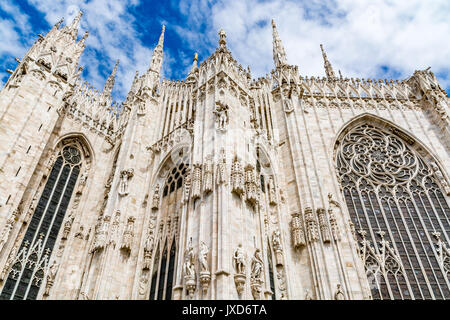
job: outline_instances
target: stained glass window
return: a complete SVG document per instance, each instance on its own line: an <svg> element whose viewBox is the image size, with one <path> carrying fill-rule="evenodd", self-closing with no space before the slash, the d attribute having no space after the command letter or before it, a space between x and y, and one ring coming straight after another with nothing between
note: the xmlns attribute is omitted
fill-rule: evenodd
<svg viewBox="0 0 450 320"><path fill-rule="evenodd" d="M374 299L450 299L448 268L448 249L450 224L449 220L450 210L433 166L437 166L434 161L427 160L414 147L414 141L397 135L393 131L381 130L370 124L363 124L352 129L345 134L337 149L337 171L347 206L355 229L360 251Z"/></svg>
<svg viewBox="0 0 450 320"><path fill-rule="evenodd" d="M38 293L44 279L51 253L53 249L69 203L80 171L82 157L79 149L74 145L67 145L59 153L54 163L40 198L25 234L23 240L8 276L1 294L0 299L13 299L17 300L24 299L32 300L37 298Z"/></svg>
<svg viewBox="0 0 450 320"><path fill-rule="evenodd" d="M162 223L162 226L159 230L158 242L159 246L166 248L154 256L155 261L153 265L149 299L168 300L172 299L172 290L175 272L176 252L177 245L174 236L177 231L178 213L182 204L183 188L182 188L188 169L183 160L174 165L167 175L164 186L163 191L159 214L160 214L160 227ZM156 263L156 261L161 261L161 263Z"/></svg>

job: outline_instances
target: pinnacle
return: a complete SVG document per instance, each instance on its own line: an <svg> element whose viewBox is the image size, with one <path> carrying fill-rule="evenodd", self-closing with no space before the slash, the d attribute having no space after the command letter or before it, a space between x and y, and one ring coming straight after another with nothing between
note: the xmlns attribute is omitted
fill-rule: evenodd
<svg viewBox="0 0 450 320"><path fill-rule="evenodd" d="M219 33L218 33L220 37L219 42L220 47L222 48L226 47L226 34L223 28L221 29L220 29Z"/></svg>

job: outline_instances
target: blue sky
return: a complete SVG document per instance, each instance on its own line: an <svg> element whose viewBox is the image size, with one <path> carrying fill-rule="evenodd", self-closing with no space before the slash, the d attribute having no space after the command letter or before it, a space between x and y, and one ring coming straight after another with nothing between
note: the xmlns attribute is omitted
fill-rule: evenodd
<svg viewBox="0 0 450 320"><path fill-rule="evenodd" d="M245 67L250 66L254 78L263 76L273 68L271 27L270 20L274 18L287 53L288 61L299 66L300 74L310 76L324 76L323 62L319 46L322 42L335 71L340 70L345 77L405 79L418 69L424 69L430 66L448 93L450 88L450 0L377 0L302 1L280 0L233 0L221 1L199 0L162 1L124 0L0 0L0 81L2 85L8 78L7 68L14 69L16 65L14 57L22 58L26 51L37 38L37 33L45 34L62 16L68 24L80 9L84 12L79 37L87 30L91 32L80 64L84 66L83 78L101 90L117 58L121 61L113 94L116 100L122 100L127 94L136 70L142 73L148 68L152 52L160 33L162 24L166 25L164 50L163 77L170 79L184 79L191 65L194 53L198 51L200 62L208 57L217 47L218 39L217 33L222 27L227 33L228 46L237 60Z"/></svg>

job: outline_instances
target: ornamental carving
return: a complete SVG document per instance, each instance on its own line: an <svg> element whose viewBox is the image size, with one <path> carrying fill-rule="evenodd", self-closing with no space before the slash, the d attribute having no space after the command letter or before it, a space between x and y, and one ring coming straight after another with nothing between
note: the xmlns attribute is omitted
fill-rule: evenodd
<svg viewBox="0 0 450 320"><path fill-rule="evenodd" d="M206 195L213 191L213 177L214 167L212 161L212 156L208 156L203 166L203 191Z"/></svg>
<svg viewBox="0 0 450 320"><path fill-rule="evenodd" d="M304 215L307 232L307 237L309 242L313 242L318 240L319 238L317 223L313 214L313 212L312 208L306 206Z"/></svg>
<svg viewBox="0 0 450 320"><path fill-rule="evenodd" d="M107 243L107 239L110 221L111 217L106 215L103 219L100 215L97 225L95 226L94 237L93 246L91 250L91 252L95 252L105 248ZM82 233L81 236L83 236Z"/></svg>
<svg viewBox="0 0 450 320"><path fill-rule="evenodd" d="M236 194L240 196L244 193L244 171L239 159L235 156L231 169L231 191Z"/></svg>
<svg viewBox="0 0 450 320"><path fill-rule="evenodd" d="M12 211L12 212L7 219L6 223L2 230L0 237L0 252L9 239L11 232L17 220L20 215L20 212L18 208Z"/></svg>
<svg viewBox="0 0 450 320"><path fill-rule="evenodd" d="M316 210L319 223L319 226L322 237L322 241L325 243L329 243L331 241L330 232L327 222L325 214L325 209L321 208L319 208Z"/></svg>
<svg viewBox="0 0 450 320"><path fill-rule="evenodd" d="M122 241L120 249L125 251L129 253L131 251L134 235L134 226L135 218L132 216L128 218L126 227L124 232L123 233L122 237Z"/></svg>
<svg viewBox="0 0 450 320"><path fill-rule="evenodd" d="M202 168L201 164L194 164L193 166L192 179L192 198L193 200L197 199L201 197L201 193L202 173Z"/></svg>
<svg viewBox="0 0 450 320"><path fill-rule="evenodd" d="M416 266L438 260L438 255L433 249L434 243L427 234L434 230L441 232L443 227L441 217L445 215L449 208L446 198L445 182L440 181L441 175L436 172L439 168L432 157L412 139L406 140L405 134L399 135L398 131L376 127L372 124L364 123L347 130L336 149L336 162L338 177L352 222L349 224L354 238L358 237L358 249L363 252L363 261L372 261L365 264L367 276L375 284L370 288L373 299L426 299L432 297L444 297L441 293L449 287L444 276L445 272L440 268L434 268L430 273ZM376 234L382 237L382 241L378 241ZM374 233L375 227L380 232Z"/></svg>
<svg viewBox="0 0 450 320"><path fill-rule="evenodd" d="M256 182L255 172L253 166L249 164L245 168L245 197L248 202L254 205L255 204L259 201L259 192L258 185Z"/></svg>
<svg viewBox="0 0 450 320"><path fill-rule="evenodd" d="M435 162L431 162L430 165L433 171L435 176L442 186L444 190L447 195L450 195L450 188L449 184L447 180L442 173L438 166Z"/></svg>
<svg viewBox="0 0 450 320"><path fill-rule="evenodd" d="M223 149L221 149L220 156L220 158L218 162L217 167L216 182L218 185L227 183L227 176L226 157L225 150Z"/></svg>
<svg viewBox="0 0 450 320"><path fill-rule="evenodd" d="M291 224L291 228L293 244L295 249L298 249L306 245L305 232L304 234L303 224L302 220L301 213L294 213L290 216L292 216Z"/></svg>

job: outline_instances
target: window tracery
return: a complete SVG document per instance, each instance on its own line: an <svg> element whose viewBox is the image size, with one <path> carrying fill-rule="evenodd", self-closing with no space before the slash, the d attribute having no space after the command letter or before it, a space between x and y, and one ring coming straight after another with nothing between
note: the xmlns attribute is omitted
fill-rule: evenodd
<svg viewBox="0 0 450 320"><path fill-rule="evenodd" d="M1 294L0 299L36 299L41 286L49 272L49 260L60 230L79 175L84 159L90 155L82 146L77 139L69 138L62 141L56 153L50 157L52 163L47 163L51 169L39 200L16 255L11 262L9 271L5 270L8 275Z"/></svg>
<svg viewBox="0 0 450 320"><path fill-rule="evenodd" d="M396 134L397 130L384 131L369 124L362 124L348 131L337 148L337 172L349 212L357 234L360 252L372 290L373 299L450 299L450 289L448 273L440 261L439 253L448 241L450 209L438 180L434 174L435 170L413 146L415 140L402 138L405 134ZM441 243L434 243L432 235L437 232L442 235Z"/></svg>
<svg viewBox="0 0 450 320"><path fill-rule="evenodd" d="M174 281L176 256L177 249L179 212L181 212L181 206L184 202L182 201L185 191L183 186L190 171L186 163L185 159L180 159L171 169L167 174L161 196L159 208L159 224L158 235L156 236L155 245L158 249L155 252L151 279L149 300L170 300L172 297L172 289Z"/></svg>

